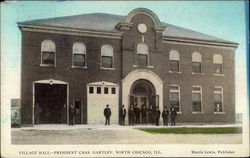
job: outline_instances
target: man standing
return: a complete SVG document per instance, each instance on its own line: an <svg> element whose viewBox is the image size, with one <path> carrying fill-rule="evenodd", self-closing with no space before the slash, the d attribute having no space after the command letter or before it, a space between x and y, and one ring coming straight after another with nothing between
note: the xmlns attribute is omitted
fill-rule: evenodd
<svg viewBox="0 0 250 158"><path fill-rule="evenodd" d="M156 107L155 114L156 127L157 126L159 126L159 121L161 112L160 111L158 107Z"/></svg>
<svg viewBox="0 0 250 158"><path fill-rule="evenodd" d="M73 125L72 126L74 125L74 119L75 109L73 105L71 104L69 108L69 125Z"/></svg>
<svg viewBox="0 0 250 158"><path fill-rule="evenodd" d="M139 106L137 104L135 110L136 120L136 124L139 124L140 122L140 113L141 111Z"/></svg>
<svg viewBox="0 0 250 158"><path fill-rule="evenodd" d="M167 108L167 107L166 105L162 113L163 123L164 126L168 126L168 123L169 111Z"/></svg>
<svg viewBox="0 0 250 158"><path fill-rule="evenodd" d="M110 125L110 122L111 110L109 107L109 106L108 104L104 110L105 121L105 125Z"/></svg>
<svg viewBox="0 0 250 158"><path fill-rule="evenodd" d="M153 106L151 105L150 104L148 111L148 122L151 124L153 124L154 114Z"/></svg>
<svg viewBox="0 0 250 158"><path fill-rule="evenodd" d="M147 113L147 109L145 105L143 105L141 110L142 116L142 124L146 124L147 122L146 123Z"/></svg>
<svg viewBox="0 0 250 158"><path fill-rule="evenodd" d="M121 124L124 125L125 125L125 124L126 110L124 106L125 105L122 105L121 114L121 118L122 116L121 120Z"/></svg>
<svg viewBox="0 0 250 158"><path fill-rule="evenodd" d="M134 113L135 115L134 109L132 104L129 110L129 125L134 125Z"/></svg>
<svg viewBox="0 0 250 158"><path fill-rule="evenodd" d="M170 112L171 122L171 126L175 126L175 121L177 113L175 108L172 106L171 107Z"/></svg>
<svg viewBox="0 0 250 158"><path fill-rule="evenodd" d="M40 115L42 111L42 110L37 102L35 105L34 111L35 115L35 123L36 125L40 123Z"/></svg>

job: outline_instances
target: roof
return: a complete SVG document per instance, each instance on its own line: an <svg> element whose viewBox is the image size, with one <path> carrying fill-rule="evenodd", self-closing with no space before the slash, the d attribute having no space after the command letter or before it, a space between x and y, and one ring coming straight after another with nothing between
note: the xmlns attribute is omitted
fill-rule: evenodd
<svg viewBox="0 0 250 158"><path fill-rule="evenodd" d="M125 22L126 16L102 13L92 13L90 14L85 14L70 16L52 18L27 21L21 22L17 24L21 25L25 25L46 26L54 27L69 28L75 29L90 30L100 31L113 32L118 32L120 31L116 29L116 25L121 22ZM237 43L212 36L202 33L181 27L163 22L161 22L162 26L166 26L168 28L162 33L166 37L172 37L188 39L192 39L208 41L237 44Z"/></svg>

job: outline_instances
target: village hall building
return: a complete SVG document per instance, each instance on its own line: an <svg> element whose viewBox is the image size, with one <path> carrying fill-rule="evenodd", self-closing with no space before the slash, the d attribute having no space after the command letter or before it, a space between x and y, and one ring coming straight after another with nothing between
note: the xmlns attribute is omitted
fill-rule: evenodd
<svg viewBox="0 0 250 158"><path fill-rule="evenodd" d="M111 124L120 124L120 108L124 105L127 110L133 105L159 107L161 112L165 106L173 105L177 111L177 123L235 123L235 50L239 47L237 43L215 37L170 24L161 21L155 13L145 8L136 8L124 16L102 13L96 13L19 22L18 25L22 34L21 81L21 126L30 126L34 125L34 106L37 102L41 108L40 124L67 124L69 120L69 107L72 103L75 108L75 124L104 124L103 110L108 103L112 111ZM128 125L128 111L124 124Z"/></svg>

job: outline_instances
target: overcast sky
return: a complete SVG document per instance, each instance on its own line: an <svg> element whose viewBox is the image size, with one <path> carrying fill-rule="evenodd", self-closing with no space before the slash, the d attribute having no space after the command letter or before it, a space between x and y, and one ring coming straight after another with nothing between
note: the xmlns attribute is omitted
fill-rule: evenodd
<svg viewBox="0 0 250 158"><path fill-rule="evenodd" d="M101 12L122 15L127 15L132 10L139 7L147 8L156 13L160 20L165 22L194 30L228 40L236 42L240 44L236 52L236 111L238 112L245 111L246 103L246 50L245 13L244 1L210 1L206 2L202 1L193 1L185 2L175 1L167 2L169 1L141 2L130 1L111 2L89 1L85 2L81 1L73 1L51 2L47 1L39 2L25 1L23 2L17 2L1 3L1 77L2 105L10 105L10 98L20 98L20 87L21 41L21 33L16 23L21 21L46 18L74 15L88 13Z"/></svg>

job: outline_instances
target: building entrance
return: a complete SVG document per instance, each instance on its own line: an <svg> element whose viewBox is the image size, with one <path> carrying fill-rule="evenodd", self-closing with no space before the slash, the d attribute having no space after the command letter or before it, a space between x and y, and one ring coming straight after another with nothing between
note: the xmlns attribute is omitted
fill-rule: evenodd
<svg viewBox="0 0 250 158"><path fill-rule="evenodd" d="M153 122L150 119L151 116L148 115L149 108L151 107L152 111L157 107L159 107L159 99L158 95L156 95L155 89L153 85L150 81L144 79L140 79L136 81L135 81L132 86L131 88L130 95L130 101L129 110L132 106L134 108L135 112L135 116L134 120L136 124L140 123L144 123L144 124L148 122Z"/></svg>
<svg viewBox="0 0 250 158"><path fill-rule="evenodd" d="M36 109L38 108L34 107L34 119L35 123L40 124L56 124L67 123L67 106L66 108L67 102L67 85L65 84L55 84L39 83L35 83L34 86L34 90L35 94L34 98L35 100L34 104L39 106L40 108L38 115Z"/></svg>

